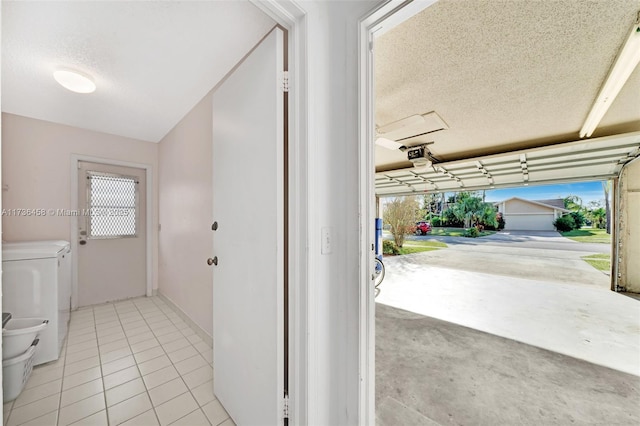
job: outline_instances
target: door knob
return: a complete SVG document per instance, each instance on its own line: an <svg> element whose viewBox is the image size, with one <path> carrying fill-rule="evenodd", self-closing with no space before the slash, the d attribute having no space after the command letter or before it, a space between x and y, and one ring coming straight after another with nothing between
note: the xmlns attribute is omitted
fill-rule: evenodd
<svg viewBox="0 0 640 426"><path fill-rule="evenodd" d="M215 231L218 229L218 223L216 220L212 225L212 230Z"/></svg>
<svg viewBox="0 0 640 426"><path fill-rule="evenodd" d="M207 263L209 266L214 265L218 265L218 259L216 255L214 258L208 258Z"/></svg>

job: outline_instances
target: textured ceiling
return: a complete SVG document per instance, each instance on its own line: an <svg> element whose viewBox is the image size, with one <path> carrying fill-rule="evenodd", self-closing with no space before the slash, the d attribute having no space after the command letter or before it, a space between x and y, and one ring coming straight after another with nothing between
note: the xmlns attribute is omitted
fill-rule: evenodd
<svg viewBox="0 0 640 426"><path fill-rule="evenodd" d="M581 1L571 0L543 1L441 0L375 40L376 122L381 126L415 114L436 111L448 125L449 129L402 142L406 145L435 141L429 148L437 159L446 161L577 140L578 134L620 48L626 39L640 7L640 0ZM633 74L592 137L640 130L640 67ZM376 146L376 167L378 171L410 167L405 153Z"/></svg>
<svg viewBox="0 0 640 426"><path fill-rule="evenodd" d="M207 93L276 24L248 1L156 2L105 2L83 1L49 2L24 2L2 1L2 111L93 130L150 141L157 142ZM67 91L53 81L52 72L59 66L75 68L93 76L98 86L95 93L82 95Z"/></svg>

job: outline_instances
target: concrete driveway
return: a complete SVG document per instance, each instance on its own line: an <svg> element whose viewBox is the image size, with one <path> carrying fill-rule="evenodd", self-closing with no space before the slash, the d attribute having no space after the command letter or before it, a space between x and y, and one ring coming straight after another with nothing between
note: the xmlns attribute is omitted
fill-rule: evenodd
<svg viewBox="0 0 640 426"><path fill-rule="evenodd" d="M610 279L608 275L597 270L580 258L590 254L610 253L610 245L581 243L562 237L558 232L515 232L511 232L501 232L488 236L474 239L457 237L408 236L406 244L419 240L435 240L445 242L449 247L445 250L434 251L411 257L411 262L428 266L437 266L454 269L481 272L503 276L529 278L605 288L610 288Z"/></svg>
<svg viewBox="0 0 640 426"><path fill-rule="evenodd" d="M386 276L376 301L376 411L379 425L413 424L417 425L460 424L494 425L499 424L548 425L581 424L637 424L640 414L637 402L640 389L640 300L610 291L609 277L586 263L579 257L592 253L607 253L610 245L577 243L554 233L518 233L510 232L476 239L458 238L411 237L407 243L415 239L437 239L448 244L447 249L385 258Z"/></svg>
<svg viewBox="0 0 640 426"><path fill-rule="evenodd" d="M500 233L492 236L475 239L459 238L437 238L449 244L447 249L394 257L385 257L386 275L376 302L505 337L636 375L640 375L640 301L609 290L610 278L579 258L590 253L607 252L609 245L603 244L585 252L582 244L562 237L557 233L532 235ZM434 237L424 236L411 238L428 239Z"/></svg>

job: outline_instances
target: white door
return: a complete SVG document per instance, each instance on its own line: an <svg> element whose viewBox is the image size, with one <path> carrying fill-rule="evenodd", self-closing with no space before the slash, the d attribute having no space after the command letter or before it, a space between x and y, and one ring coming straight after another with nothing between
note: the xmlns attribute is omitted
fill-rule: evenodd
<svg viewBox="0 0 640 426"><path fill-rule="evenodd" d="M83 306L145 295L146 287L146 171L141 169L94 163L80 161L78 172L78 305Z"/></svg>
<svg viewBox="0 0 640 426"><path fill-rule="evenodd" d="M275 28L221 85L213 95L213 213L217 228L213 233L213 254L218 262L213 267L214 392L237 425L276 425L282 423L282 409L284 370L283 276L284 208L283 182L284 168L284 93L282 89L283 65L283 32Z"/></svg>

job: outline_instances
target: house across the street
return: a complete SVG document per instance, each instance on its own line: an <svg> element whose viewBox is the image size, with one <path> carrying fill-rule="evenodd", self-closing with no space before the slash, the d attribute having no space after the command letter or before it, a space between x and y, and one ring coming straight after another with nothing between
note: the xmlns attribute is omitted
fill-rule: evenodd
<svg viewBox="0 0 640 426"><path fill-rule="evenodd" d="M551 231L555 230L553 223L555 219L570 211L564 208L564 203L562 199L532 200L528 200L517 197L513 197L506 200L494 203L502 214L505 221L505 230Z"/></svg>

